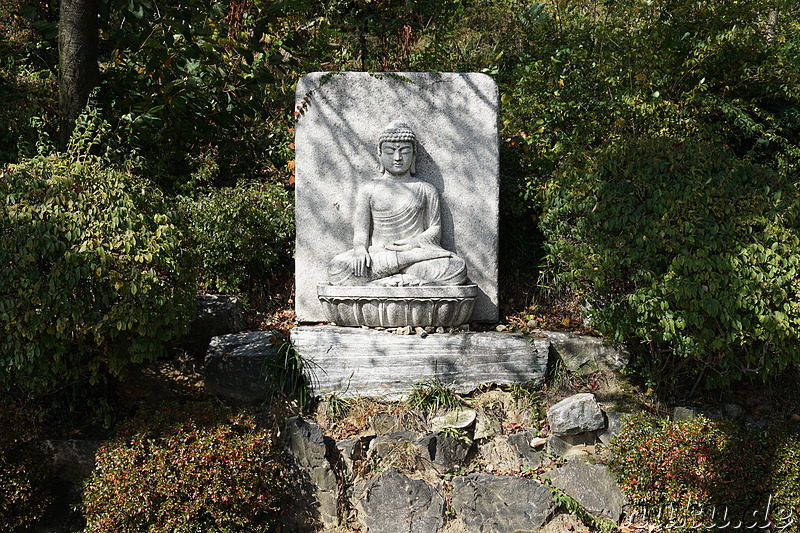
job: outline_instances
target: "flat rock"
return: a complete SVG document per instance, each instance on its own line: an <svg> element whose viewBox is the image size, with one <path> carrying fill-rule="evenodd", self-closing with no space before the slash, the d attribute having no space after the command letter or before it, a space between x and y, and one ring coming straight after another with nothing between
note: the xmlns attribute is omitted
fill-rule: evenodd
<svg viewBox="0 0 800 533"><path fill-rule="evenodd" d="M533 439L534 431L526 432L509 435L500 435L488 441L478 445L478 456L486 465L488 471L507 471L516 470L526 467L540 467L545 459L543 450L538 450L530 445Z"/></svg>
<svg viewBox="0 0 800 533"><path fill-rule="evenodd" d="M555 404L548 410L547 415L552 435L560 436L577 434L602 429L605 424L605 418L602 411L597 403L593 394L587 393L581 393L569 397Z"/></svg>
<svg viewBox="0 0 800 533"><path fill-rule="evenodd" d="M268 377L267 366L268 361L279 356L280 337L275 333L268 330L245 333L224 335L215 337L211 340L205 360L205 393L218 396L231 400L245 402L253 402L263 400L268 392L267 381Z"/></svg>
<svg viewBox="0 0 800 533"><path fill-rule="evenodd" d="M476 411L476 417L474 434L473 438L476 440L489 439L498 435L502 434L502 426L500 420L487 414L483 409Z"/></svg>
<svg viewBox="0 0 800 533"><path fill-rule="evenodd" d="M446 428L451 428L460 429L469 427L476 421L476 411L465 408L461 409L455 408L431 419L429 423L432 431L439 431Z"/></svg>
<svg viewBox="0 0 800 533"><path fill-rule="evenodd" d="M732 403L725 403L720 406L720 411L721 417L729 420L741 426L745 423L746 417L746 410L740 405Z"/></svg>
<svg viewBox="0 0 800 533"><path fill-rule="evenodd" d="M390 462L395 458L407 456L422 456L423 453L416 442L421 436L417 433L409 431L400 431L378 436L370 441L368 452L368 458L378 461L389 460Z"/></svg>
<svg viewBox="0 0 800 533"><path fill-rule="evenodd" d="M573 435L564 435L560 436L554 435L550 435L547 440L547 450L549 454L558 457L566 457L574 455L586 455L593 452L597 439L597 431L591 431Z"/></svg>
<svg viewBox="0 0 800 533"><path fill-rule="evenodd" d="M444 498L436 488L421 480L413 480L400 473L393 467L371 479L360 491L356 506L359 513L358 518L373 533L410 533L415 532L435 533L442 528L444 521Z"/></svg>
<svg viewBox="0 0 800 533"><path fill-rule="evenodd" d="M337 449L341 467L348 478L352 478L355 462L366 457L366 451L368 448L368 438L362 437L355 437L348 439L341 440L334 443Z"/></svg>
<svg viewBox="0 0 800 533"><path fill-rule="evenodd" d="M377 413L370 418L370 427L373 433L377 435L393 433L400 431L411 431L422 432L428 429L423 415L419 412L415 411L409 411L400 413Z"/></svg>
<svg viewBox="0 0 800 533"><path fill-rule="evenodd" d="M560 489L577 501L588 513L596 517L606 518L618 522L623 508L627 502L610 470L605 465L590 465L578 459L573 459L567 465L549 472L548 476L556 487Z"/></svg>
<svg viewBox="0 0 800 533"><path fill-rule="evenodd" d="M618 371L629 363L630 354L626 347L620 344L606 345L602 338L563 332L542 331L542 332L550 341L553 355L561 359L570 371L580 374L585 374L605 369Z"/></svg>
<svg viewBox="0 0 800 533"><path fill-rule="evenodd" d="M539 382L543 379L548 359L548 341L544 339L530 339L519 334L490 332L482 333L456 333L447 335L399 336L387 332L368 329L330 326L299 326L291 329L291 339L301 356L310 360L315 371L310 383L315 395L321 395L332 392L346 396L377 396L389 399L398 399L406 396L415 383L435 377L452 386L457 393L468 393L485 383L515 383L528 381Z"/></svg>
<svg viewBox="0 0 800 533"><path fill-rule="evenodd" d="M528 430L508 435L508 440L509 444L516 452L523 466L539 466L542 459L542 452L535 449L531 444L538 435L537 430Z"/></svg>
<svg viewBox="0 0 800 533"><path fill-rule="evenodd" d="M482 473L474 473L466 476L453 478L453 494L452 505L455 512L465 525L467 533L511 533L521 530L530 530L543 525L552 515L555 509L555 503L549 490L546 486L526 478L507 476L498 476Z"/></svg>
<svg viewBox="0 0 800 533"><path fill-rule="evenodd" d="M676 406L673 411L673 422L680 422L691 419L701 414L699 410L693 408L681 406Z"/></svg>
<svg viewBox="0 0 800 533"><path fill-rule="evenodd" d="M478 444L478 456L485 465L486 470L490 472L515 470L522 467L522 462L519 457L515 448L510 445L506 435L499 435L490 440Z"/></svg>
<svg viewBox="0 0 800 533"><path fill-rule="evenodd" d="M598 433L598 437L605 445L609 445L613 438L620 434L626 423L629 415L625 415L616 411L604 411L606 419L606 424L604 429Z"/></svg>

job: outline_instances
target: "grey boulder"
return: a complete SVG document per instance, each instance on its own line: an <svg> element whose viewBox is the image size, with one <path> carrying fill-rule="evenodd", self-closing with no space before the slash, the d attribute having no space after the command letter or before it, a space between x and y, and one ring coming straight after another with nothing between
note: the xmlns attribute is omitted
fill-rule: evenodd
<svg viewBox="0 0 800 533"><path fill-rule="evenodd" d="M197 295L196 300L195 315L191 321L189 333L177 341L178 346L183 348L191 353L202 354L207 348L212 338L217 336L240 332L246 328L246 322L242 305L236 298L224 295Z"/></svg>
<svg viewBox="0 0 800 533"><path fill-rule="evenodd" d="M265 398L269 390L268 382L269 376L269 362L280 356L280 338L276 333L269 331L256 331L254 332L216 336L211 340L205 360L205 392L231 400L243 402L255 402Z"/></svg>
<svg viewBox="0 0 800 533"><path fill-rule="evenodd" d="M617 522L627 501L610 470L604 465L590 465L579 459L574 459L565 466L549 472L549 477L555 486L574 499L590 514L596 517L606 518Z"/></svg>
<svg viewBox="0 0 800 533"><path fill-rule="evenodd" d="M373 533L404 533L429 532L434 533L440 530L444 521L444 498L438 490L424 481L410 479L393 468L371 479L364 489L357 502L360 520Z"/></svg>
<svg viewBox="0 0 800 533"><path fill-rule="evenodd" d="M550 352L561 360L568 369L579 374L585 374L605 369L617 371L627 365L630 359L630 353L624 346L617 344L607 346L601 338L564 332L543 332L550 341Z"/></svg>
<svg viewBox="0 0 800 533"><path fill-rule="evenodd" d="M289 448L301 469L305 471L313 487L313 491L317 500L317 517L325 527L336 527L338 523L338 485L336 476L328 459L330 454L320 427L314 422L299 416L294 416L287 421L287 432Z"/></svg>
<svg viewBox="0 0 800 533"><path fill-rule="evenodd" d="M519 530L529 530L544 525L554 512L555 504L549 489L545 486L530 479L510 476L497 476L481 473L474 473L466 476L453 478L453 495L452 504L456 514L464 524L468 533L512 533Z"/></svg>
<svg viewBox="0 0 800 533"><path fill-rule="evenodd" d="M551 434L557 436L572 435L602 429L605 425L605 418L603 413L596 401L594 395L589 393L581 393L566 398L552 406L547 414L548 421L550 425Z"/></svg>

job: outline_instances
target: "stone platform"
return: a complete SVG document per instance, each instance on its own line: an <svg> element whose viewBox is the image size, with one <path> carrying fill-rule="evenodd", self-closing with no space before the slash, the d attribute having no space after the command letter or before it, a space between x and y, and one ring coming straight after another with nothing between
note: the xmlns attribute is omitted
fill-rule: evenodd
<svg viewBox="0 0 800 533"><path fill-rule="evenodd" d="M534 339L509 332L469 332L446 334L431 334L425 337L414 335L400 335L378 330L332 326L299 326L291 329L291 340L301 356L310 362L313 395L322 395L334 392L342 396L379 396L388 399L398 399L406 396L413 386L429 379L437 378L460 393L467 393L486 383L520 383L528 381L541 382L546 371L550 341L546 338Z"/></svg>

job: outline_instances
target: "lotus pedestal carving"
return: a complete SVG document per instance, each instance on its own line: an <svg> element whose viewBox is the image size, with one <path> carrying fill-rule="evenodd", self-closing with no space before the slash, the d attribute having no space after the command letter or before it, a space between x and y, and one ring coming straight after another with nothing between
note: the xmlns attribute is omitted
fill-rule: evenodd
<svg viewBox="0 0 800 533"><path fill-rule="evenodd" d="M473 284L452 286L406 286L402 287L318 285L318 296L329 321L341 326L357 326L380 327L417 326L448 327L461 325L470 319L478 292L478 287Z"/></svg>

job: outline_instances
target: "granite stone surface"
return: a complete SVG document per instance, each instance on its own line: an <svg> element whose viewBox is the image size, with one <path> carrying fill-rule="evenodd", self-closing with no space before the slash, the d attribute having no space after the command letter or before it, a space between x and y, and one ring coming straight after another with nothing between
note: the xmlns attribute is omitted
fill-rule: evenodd
<svg viewBox="0 0 800 533"><path fill-rule="evenodd" d="M630 352L623 344L606 345L602 338L563 332L544 331L543 333L551 342L551 350L566 366L569 370L580 375L586 374L606 369L618 371L627 365L630 359Z"/></svg>
<svg viewBox="0 0 800 533"><path fill-rule="evenodd" d="M421 480L411 479L391 468L370 480L357 502L358 518L371 532L389 533L436 532L440 530L444 522L444 498L438 489Z"/></svg>
<svg viewBox="0 0 800 533"><path fill-rule="evenodd" d="M608 519L618 522L627 500L615 480L614 474L605 465L590 465L580 459L574 458L566 465L560 468L551 470L548 474L554 486L560 489L573 498L591 515Z"/></svg>
<svg viewBox="0 0 800 533"><path fill-rule="evenodd" d="M549 408L547 418L550 425L551 434L559 437L583 433L601 429L605 427L605 416L597 403L594 395L590 393L579 393L564 399Z"/></svg>
<svg viewBox="0 0 800 533"><path fill-rule="evenodd" d="M537 382L543 379L548 359L549 343L546 339L531 339L518 334L493 332L416 335L396 335L388 332L368 329L331 326L299 326L291 329L291 340L300 355L309 361L313 374L310 381L314 396L335 392L341 396L379 396L389 399L403 398L414 385L435 377L462 393L468 393L484 383L518 383L530 380Z"/></svg>
<svg viewBox="0 0 800 533"><path fill-rule="evenodd" d="M507 476L498 476L482 473L472 473L465 476L452 478L453 494L452 505L456 515L464 521L467 533L514 533L518 531L529 531L544 525L554 512L555 504L552 495L546 486L527 478Z"/></svg>
<svg viewBox="0 0 800 533"><path fill-rule="evenodd" d="M298 320L307 323L327 321L317 295L317 285L328 283L327 264L334 256L354 247L352 221L357 190L378 175L377 138L387 124L398 119L406 121L416 133L417 141L416 176L434 185L441 195L442 246L466 261L468 278L480 288L471 320L497 321L498 172L497 87L491 77L481 74L431 73L402 73L395 75L360 73L311 73L301 79L297 87L297 103L300 109L296 125L296 308Z"/></svg>

